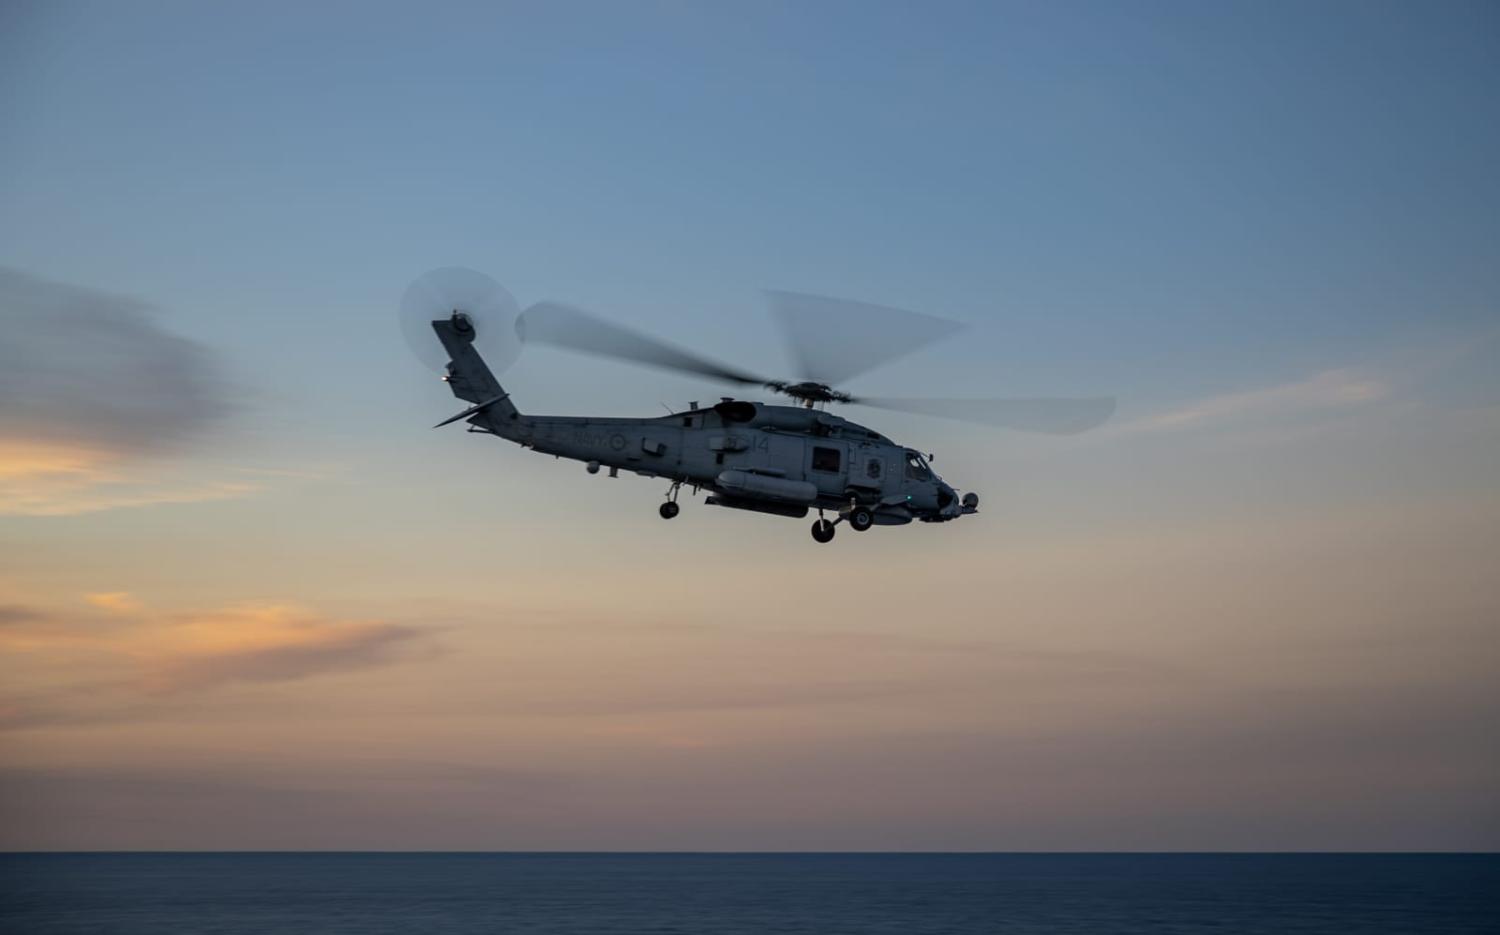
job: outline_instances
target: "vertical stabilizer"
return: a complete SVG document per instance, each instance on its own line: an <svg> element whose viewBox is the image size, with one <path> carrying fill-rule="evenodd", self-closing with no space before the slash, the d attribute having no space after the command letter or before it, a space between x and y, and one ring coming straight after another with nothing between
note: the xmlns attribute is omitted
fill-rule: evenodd
<svg viewBox="0 0 1500 935"><path fill-rule="evenodd" d="M473 345L474 331L467 318L456 315L451 318L432 321L432 327L450 357L447 367L446 381L455 397L477 404L460 416L476 416L483 412L493 422L504 423L519 419L519 412Z"/></svg>

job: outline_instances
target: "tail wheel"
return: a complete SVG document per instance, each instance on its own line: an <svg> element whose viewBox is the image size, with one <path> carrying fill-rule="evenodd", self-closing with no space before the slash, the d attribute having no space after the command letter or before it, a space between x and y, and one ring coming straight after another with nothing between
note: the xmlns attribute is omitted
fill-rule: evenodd
<svg viewBox="0 0 1500 935"><path fill-rule="evenodd" d="M869 509L862 507L856 507L847 514L847 520L852 528L856 531L862 532L868 530L873 524L873 514Z"/></svg>
<svg viewBox="0 0 1500 935"><path fill-rule="evenodd" d="M662 518L669 520L677 516L681 510L679 506L676 502L668 501L661 504L659 508L659 513Z"/></svg>
<svg viewBox="0 0 1500 935"><path fill-rule="evenodd" d="M834 538L835 530L833 522L825 519L819 519L812 525L811 530L812 537L819 543L828 543Z"/></svg>

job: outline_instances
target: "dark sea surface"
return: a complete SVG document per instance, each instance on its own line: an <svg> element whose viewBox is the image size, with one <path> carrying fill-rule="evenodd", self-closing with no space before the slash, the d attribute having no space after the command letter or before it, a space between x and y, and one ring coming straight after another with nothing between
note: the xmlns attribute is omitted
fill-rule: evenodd
<svg viewBox="0 0 1500 935"><path fill-rule="evenodd" d="M0 931L9 935L36 933L425 933L429 935L484 933L959 933L1500 933L1500 855L1446 855L628 854L195 853L191 854L0 854Z"/></svg>

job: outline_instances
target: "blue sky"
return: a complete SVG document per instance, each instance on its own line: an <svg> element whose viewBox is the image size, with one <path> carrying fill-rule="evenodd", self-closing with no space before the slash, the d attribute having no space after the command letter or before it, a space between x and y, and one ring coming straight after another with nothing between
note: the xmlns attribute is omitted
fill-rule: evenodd
<svg viewBox="0 0 1500 935"><path fill-rule="evenodd" d="M321 614L407 618L454 599L443 652L364 671L365 684L251 678L214 696L238 717L274 717L303 693L333 707L386 692L381 677L485 682L450 655L518 652L492 621L540 613L580 620L649 617L660 570L690 567L781 582L770 602L797 629L830 619L900 635L917 615L953 636L1116 650L1213 680L1240 653L1280 672L1287 645L1339 645L1348 688L1249 680L1233 705L1304 692L1321 711L1382 711L1402 697L1401 649L1372 662L1355 619L1386 614L1387 646L1409 647L1435 612L1488 620L1500 601L1478 565L1495 544L1500 313L1500 12L1493 3L791 4L7 4L0 14L0 264L41 279L144 301L163 330L200 342L220 363L230 410L180 452L109 452L108 473L91 460L56 503L3 518L14 601L54 608L96 593L139 595L95 610L149 607L284 635L282 616L222 610L246 600L290 601ZM394 308L411 278L444 264L486 270L526 303L568 300L751 368L779 372L783 361L757 290L787 288L907 307L972 323L969 333L861 378L851 389L890 395L1117 395L1115 422L1077 440L1037 439L901 415L849 414L928 451L951 482L986 496L982 522L902 531L815 555L797 524L700 514L666 532L647 482L590 480L579 469L429 426L456 406L401 345ZM631 416L714 396L717 387L531 348L503 379L524 410ZM1354 814L1300 837L1301 819L1279 812L1290 846L1495 844L1495 802L1478 791L1496 767L1455 742L1442 760L1474 819L1461 835L1395 782L1382 806L1406 817L1377 828ZM119 770L124 737L164 744L163 771L200 760L254 766L258 756L193 740L174 707L155 703L141 722L98 734L25 734L14 749L31 768ZM1451 704L1431 717L1477 731L1495 708L1472 661L1492 634L1466 624L1444 641ZM795 783L796 750L771 745L755 725L693 713L629 728L664 742L741 736L755 750ZM1103 839L1033 828L1025 841L1149 846L1154 804L1145 790ZM1197 842L1188 828L1166 845L1250 842L1268 820L1249 791L1213 804L1242 835ZM765 813L746 813L744 828L705 820L668 839L699 846L752 842ZM536 826L528 845L630 843L628 822L596 839ZM1054 729L1110 762L1086 706ZM720 604L709 585L689 587L675 613L701 624ZM1172 704L1206 712L1181 737L1233 717L1179 685ZM811 737L852 730L813 701L799 714ZM729 661L758 626L748 611L713 645ZM1328 770L1277 784L1286 801L1323 794ZM854 816L819 841L854 846L880 836ZM633 672L618 647L580 663L587 672ZM76 691L70 668L26 704ZM852 656L904 679L875 643ZM956 831L902 839L926 846L978 840ZM1384 600L1374 601L1360 569L1384 569ZM1296 735L1297 705L1262 730ZM578 574L599 582L594 601L576 599ZM917 730L911 756L944 756ZM861 724L921 721L879 709ZM1425 721L1383 746L1410 750ZM896 598L873 584L892 575L909 586ZM693 658L663 635L662 659ZM998 722L973 726L981 737L1009 737ZM498 712L492 730L530 735ZM921 828L921 809L891 819ZM954 713L934 702L929 727Z"/></svg>
<svg viewBox="0 0 1500 935"><path fill-rule="evenodd" d="M715 330L714 308L748 303L759 286L855 293L995 325L1021 337L1075 346L1083 369L1150 381L1154 367L1123 370L1153 352L1191 385L1333 352L1367 349L1434 323L1479 323L1493 294L1499 135L1493 115L1495 11L1489 6L1151 4L1140 10L1085 5L793 6L735 9L559 5L550 12L488 4L383 10L367 5L243 9L150 3L143 9L20 4L7 48L6 252L31 270L155 295L170 278L172 306L209 318L253 303L258 318L295 322L315 302L338 327L358 326L414 273L435 264L465 262L491 270L520 296L586 299L654 323Z"/></svg>

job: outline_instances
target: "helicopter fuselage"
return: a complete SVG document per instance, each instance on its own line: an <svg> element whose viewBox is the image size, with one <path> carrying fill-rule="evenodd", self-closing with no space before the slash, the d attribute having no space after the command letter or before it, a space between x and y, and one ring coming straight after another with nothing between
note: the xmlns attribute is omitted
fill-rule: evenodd
<svg viewBox="0 0 1500 935"><path fill-rule="evenodd" d="M918 519L935 522L960 516L964 509L955 491L933 472L919 452L898 445L873 430L820 410L727 399L715 405L648 419L527 416L488 418L478 427L540 452L584 462L593 470L627 471L708 490L714 505L794 516L805 516L809 509L844 511L855 504L870 508L876 524L895 525Z"/></svg>
<svg viewBox="0 0 1500 935"><path fill-rule="evenodd" d="M521 413L473 349L468 335L441 319L431 324L452 357L445 378L456 396L477 404L447 421L467 420L472 430L495 435L539 452L584 462L592 473L606 467L613 477L621 471L670 480L671 486L662 517L676 516L676 494L683 485L707 491L710 505L795 517L805 516L810 510L833 511L857 529L922 521L941 522L977 511L978 497L971 492L962 498L935 473L920 452L899 445L874 430L819 409L727 399L716 404L645 419L531 415ZM813 532L820 542L832 537L832 525L822 519Z"/></svg>

